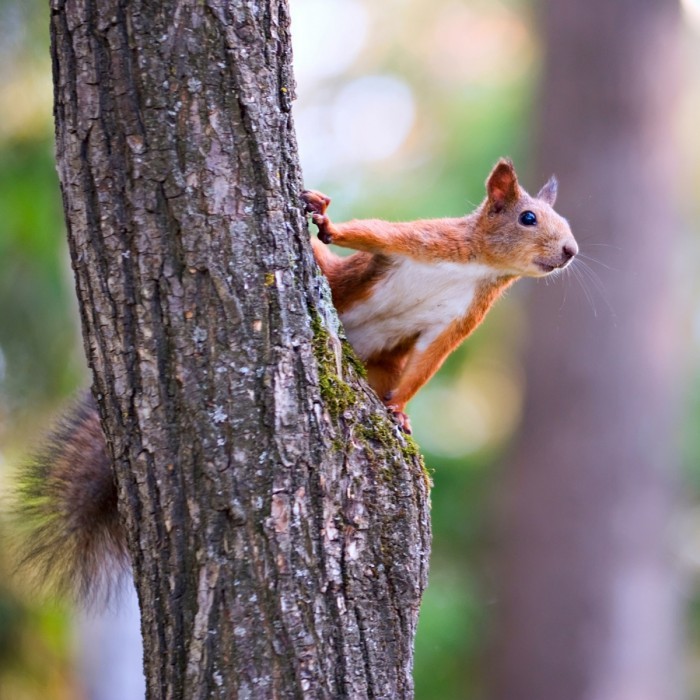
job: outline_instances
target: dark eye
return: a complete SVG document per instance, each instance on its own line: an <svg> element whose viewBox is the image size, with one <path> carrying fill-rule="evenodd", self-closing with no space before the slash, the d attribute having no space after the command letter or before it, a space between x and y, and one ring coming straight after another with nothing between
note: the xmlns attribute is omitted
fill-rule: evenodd
<svg viewBox="0 0 700 700"><path fill-rule="evenodd" d="M537 224L537 218L534 212L527 210L520 214L519 219L520 224L527 226L533 226Z"/></svg>

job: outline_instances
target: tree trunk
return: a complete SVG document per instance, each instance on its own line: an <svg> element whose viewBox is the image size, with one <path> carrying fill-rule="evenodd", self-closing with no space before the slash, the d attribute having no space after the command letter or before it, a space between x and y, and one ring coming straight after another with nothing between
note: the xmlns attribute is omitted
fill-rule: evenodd
<svg viewBox="0 0 700 700"><path fill-rule="evenodd" d="M676 75L677 5L673 0L592 0L548 0L542 9L547 48L544 71L541 135L542 175L557 172L562 186L558 209L568 216L583 251L615 269L596 266L610 307L587 278L597 315L583 297L575 304L576 280L570 275L563 282L569 290L536 287L531 298L530 347L527 358L528 388L522 430L509 471L504 541L501 642L498 656L497 697L506 700L671 700L680 696L680 645L678 583L670 542L678 457L673 442L678 429L678 304L672 289L674 255L680 238L671 198L680 180L671 142Z"/></svg>
<svg viewBox="0 0 700 700"><path fill-rule="evenodd" d="M86 347L104 427L113 457L141 608L148 698L411 698L412 646L429 551L428 482L413 444L400 435L361 376L362 369L338 338L337 320L311 254L299 198L301 182L290 110L294 87L290 62L289 19L286 0L215 0L155 3L136 0L51 0L57 156Z"/></svg>

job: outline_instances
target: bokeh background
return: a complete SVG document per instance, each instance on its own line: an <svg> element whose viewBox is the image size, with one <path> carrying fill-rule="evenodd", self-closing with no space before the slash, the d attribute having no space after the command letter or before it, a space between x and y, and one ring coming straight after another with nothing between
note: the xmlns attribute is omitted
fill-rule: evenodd
<svg viewBox="0 0 700 700"><path fill-rule="evenodd" d="M583 253L574 268L553 281L520 282L409 407L416 436L433 471L433 557L416 646L416 695L419 700L576 700L668 700L700 697L700 291L697 270L700 203L700 0L578 0L291 0L298 95L295 116L306 185L331 194L333 217L407 219L461 215L481 201L485 176L501 154L513 157L524 186L535 192L555 169L562 180L559 211L570 219ZM38 0L0 0L0 490L8 494L14 467L77 388L87 383L53 156L48 7ZM136 629L133 612L103 620L39 598L13 572L15 560L4 536L0 557L0 700L139 697L119 686L120 662L134 667L134 644L117 635ZM13 535L7 513L0 514L0 534Z"/></svg>

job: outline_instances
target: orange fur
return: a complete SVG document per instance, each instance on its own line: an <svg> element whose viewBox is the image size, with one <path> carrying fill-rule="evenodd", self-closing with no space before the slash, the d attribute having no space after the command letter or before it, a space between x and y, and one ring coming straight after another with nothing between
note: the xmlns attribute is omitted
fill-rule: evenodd
<svg viewBox="0 0 700 700"><path fill-rule="evenodd" d="M418 336L414 335L401 339L397 345L389 350L370 356L366 361L369 382L381 398L387 400L393 397L393 393L405 371L406 366L413 353Z"/></svg>
<svg viewBox="0 0 700 700"><path fill-rule="evenodd" d="M317 262L323 273L328 278L335 307L340 315L347 309L370 296L374 283L385 275L390 262L386 256L361 253L342 258L333 253L317 239L312 239L312 245Z"/></svg>
<svg viewBox="0 0 700 700"><path fill-rule="evenodd" d="M565 266L579 249L566 221L552 209L558 185L553 177L534 198L521 189L511 162L501 159L487 179L487 197L473 213L464 217L394 223L380 220L355 220L339 224L332 223L326 213L330 198L312 190L304 193L307 210L319 229L319 240L312 239L315 256L331 287L334 302L349 337L367 367L369 382L408 433L411 427L404 410L407 403L436 372L449 354L478 326L501 292L521 276L540 277ZM330 252L323 243L331 243L359 251L343 259ZM536 216L536 224L523 224L523 211Z"/></svg>

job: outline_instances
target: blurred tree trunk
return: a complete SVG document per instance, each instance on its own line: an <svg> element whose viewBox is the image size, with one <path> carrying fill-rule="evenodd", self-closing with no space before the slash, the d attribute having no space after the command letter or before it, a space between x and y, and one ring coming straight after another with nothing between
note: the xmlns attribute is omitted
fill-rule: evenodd
<svg viewBox="0 0 700 700"><path fill-rule="evenodd" d="M86 345L105 430L116 467L121 512L127 524L142 617L148 698L411 698L412 645L429 550L428 484L415 449L396 429L336 335L337 321L311 256L299 200L301 182L290 109L293 94L287 5L284 0L208 0L204 2L146 2L142 0L52 0L52 45L58 163Z"/></svg>
<svg viewBox="0 0 700 700"><path fill-rule="evenodd" d="M584 252L616 268L608 270L583 259L598 271L614 314L583 274L597 307L597 316L588 303L574 304L577 285L571 273L557 287L538 285L531 295L530 345L527 360L528 391L521 434L508 475L503 555L500 643L497 658L497 698L503 700L670 700L679 696L681 655L677 579L670 543L678 455L673 442L678 429L678 334L672 265L680 236L671 198L681 187L671 140L676 75L677 3L673 0L591 0L547 0L541 6L546 51L541 111L540 176L556 172L560 177L559 211L569 218Z"/></svg>

